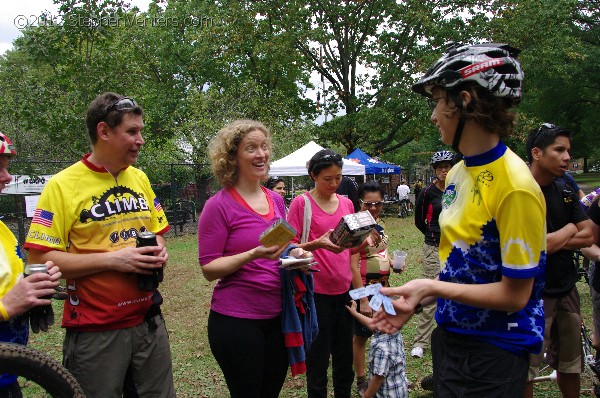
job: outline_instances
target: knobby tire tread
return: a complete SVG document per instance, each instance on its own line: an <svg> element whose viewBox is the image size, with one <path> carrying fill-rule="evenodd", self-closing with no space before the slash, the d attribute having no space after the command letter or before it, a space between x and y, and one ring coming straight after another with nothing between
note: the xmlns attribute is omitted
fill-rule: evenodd
<svg viewBox="0 0 600 398"><path fill-rule="evenodd" d="M85 394L72 374L58 362L51 357L39 351L21 345L10 343L0 343L0 373L8 373L17 375L25 378L35 383L41 387L54 398L85 398Z"/></svg>

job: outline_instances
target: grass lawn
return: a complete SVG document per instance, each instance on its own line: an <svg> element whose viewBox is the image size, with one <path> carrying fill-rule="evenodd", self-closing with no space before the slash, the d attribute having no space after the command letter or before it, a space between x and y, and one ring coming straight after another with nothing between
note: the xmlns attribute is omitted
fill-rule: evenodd
<svg viewBox="0 0 600 398"><path fill-rule="evenodd" d="M179 398L224 398L229 396L222 374L211 353L207 339L206 325L214 282L210 283L203 278L197 262L197 239L195 234L181 237L170 237L167 242L170 255L169 265L165 272L165 280L161 287L161 291L165 299L163 310L170 336L173 356L175 387ZM421 275L421 256L422 236L413 223L411 218L403 219L389 217L384 219L387 225L386 231L390 236L390 250L402 249L408 252L407 265L404 274L393 274L391 280L392 285L399 285ZM64 330L55 325L50 332L31 336L30 346L47 353L60 360ZM415 359L408 355L407 374L410 380L416 382L417 388L410 392L410 397L432 397L431 393L421 390L418 382L431 372L431 358L430 351L426 351L424 359ZM305 377L301 376L294 380L289 376L280 397L289 398L306 397ZM548 382L536 386L536 397L554 397L559 396L558 388L554 382ZM590 297L586 285L580 284L579 289L581 296L584 315L587 324L591 325ZM410 351L416 327L415 317L402 329L407 353ZM35 387L23 382L26 386L24 397L42 397ZM62 306L57 302L54 309L58 320L62 314Z"/></svg>
<svg viewBox="0 0 600 398"><path fill-rule="evenodd" d="M596 188L600 187L600 173L582 173L578 174L573 174L573 176L576 181L581 187L583 191L587 194Z"/></svg>

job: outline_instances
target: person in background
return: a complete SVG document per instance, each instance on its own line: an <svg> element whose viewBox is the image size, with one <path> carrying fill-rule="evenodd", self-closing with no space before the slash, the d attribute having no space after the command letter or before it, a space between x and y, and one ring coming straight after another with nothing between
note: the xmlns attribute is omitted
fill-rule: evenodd
<svg viewBox="0 0 600 398"><path fill-rule="evenodd" d="M355 180L347 176L343 176L341 182L336 191L336 193L345 197L351 200L354 208L354 212L359 212L360 206L358 195L358 186Z"/></svg>
<svg viewBox="0 0 600 398"><path fill-rule="evenodd" d="M600 331L600 269L597 267L600 262L600 195L595 195L587 210L587 214L591 221L592 234L594 243L589 247L581 249L582 254L590 260L589 271L590 290L592 301L592 310L593 316L594 332L591 337L593 347L597 350L595 358L598 365L600 358L600 349L599 345Z"/></svg>
<svg viewBox="0 0 600 398"><path fill-rule="evenodd" d="M277 193L283 198L285 199L286 189L285 182L282 178L276 177L272 177L265 183L265 187Z"/></svg>
<svg viewBox="0 0 600 398"><path fill-rule="evenodd" d="M389 274L392 261L388 254L388 237L385 233L385 224L380 217L383 207L383 199L385 195L382 186L376 181L369 181L361 186L358 191L359 200L361 204L360 211L369 211L377 223L375 228L381 237L379 244L372 246L366 245L359 252L352 255L351 260L352 267L359 270L353 275L360 275L361 279L353 280L352 286L356 289L371 284L379 283L383 286L389 286ZM359 393L366 391L368 384L365 365L366 342L368 338L372 336L372 331L356 319L353 342L353 363L356 376L357 389ZM370 318L373 310L369 307L369 297L364 297L358 301L358 312Z"/></svg>
<svg viewBox="0 0 600 398"><path fill-rule="evenodd" d="M400 331L390 334L385 334L378 331L373 331L369 324L370 318L357 310L357 305L355 301L351 301L347 309L363 327L370 331L372 335L371 343L369 353L369 377L364 390L359 390L359 396L362 398L403 398L408 397L408 382L406 376L406 359L402 335Z"/></svg>
<svg viewBox="0 0 600 398"><path fill-rule="evenodd" d="M409 197L410 189L409 187L403 179L400 184L397 188L398 202L401 205L403 201L404 202L408 202L408 207L410 210L411 206L411 203ZM400 211L399 209L398 217L401 217Z"/></svg>
<svg viewBox="0 0 600 398"><path fill-rule="evenodd" d="M157 288L159 280L158 273L169 260L163 236L171 227L145 173L133 166L143 145L143 110L133 99L109 92L97 96L88 107L86 122L93 152L83 156L82 160L61 171L49 180L40 197L25 244L31 263L54 261L66 279L69 298L65 300L62 324L66 331L63 347L63 363L79 382L88 398L122 397L124 385L133 387L140 396L172 398L176 395L173 383L171 352L167 330L160 308L163 300ZM145 231L154 232L157 245L136 248L136 238Z"/></svg>
<svg viewBox="0 0 600 398"><path fill-rule="evenodd" d="M441 269L438 280L414 279L399 287L381 289L381 294L400 296L392 301L396 311L396 316L378 310L371 325L387 333L396 332L423 306L438 298L437 327L432 333L433 391L435 397L464 396L500 397L513 398L523 395L529 364L528 354L541 352L544 322L541 296L545 263L545 202L541 190L523 161L502 142L512 131L515 115L510 109L521 100L523 73L517 58L518 50L505 44L487 43L468 45L453 43L442 56L413 87L414 91L430 99L432 111L431 120L441 134L441 141L463 155L463 160L455 164L447 176L439 221L441 230L439 250Z"/></svg>
<svg viewBox="0 0 600 398"><path fill-rule="evenodd" d="M423 278L436 279L440 271L440 263L438 250L440 239L440 228L438 219L442 209L442 195L445 189L446 176L454 164L454 153L443 150L435 153L430 160L436 179L422 191L416 201L415 210L415 226L424 234L423 257ZM416 358L423 358L424 350L430 347L431 334L434 328L434 314L437 307L435 303L425 306L419 316L418 324L411 355Z"/></svg>
<svg viewBox="0 0 600 398"><path fill-rule="evenodd" d="M61 275L58 268L50 261L46 262L48 273L35 273L23 279L24 266L18 242L16 238L6 225L0 220L0 342L6 342L27 345L29 334L29 315L27 311L35 307L51 306L51 299L44 298L53 294L58 286ZM17 154L12 142L4 133L0 132L0 192L13 180L8 171L11 159ZM0 374L0 397L19 398L23 396L16 375L6 374Z"/></svg>
<svg viewBox="0 0 600 398"><path fill-rule="evenodd" d="M198 228L198 245L199 261L203 275L209 281L218 280L213 292L208 323L208 337L211 350L223 372L231 398L277 398L283 386L289 364L282 331L282 288L279 271L279 256L287 248L278 246L264 247L259 241L259 235L278 219L285 219L286 213L283 198L278 194L262 186L261 182L268 172L271 149L270 133L262 123L250 120L237 120L223 127L214 138L209 149L212 172L223 188L207 201L199 219Z"/></svg>
<svg viewBox="0 0 600 398"><path fill-rule="evenodd" d="M564 398L580 397L580 375L583 369L583 354L580 335L581 322L580 307L580 300L576 285L578 279L578 270L573 260L574 250L590 246L593 242L591 224L579 201L576 191L558 179L567 169L570 160L571 134L568 130L545 122L538 128L530 132L526 141L526 151L532 175L541 187L547 206L546 220L547 228L547 260L545 283L543 296L545 322L544 345L541 353L531 356L529 381L539 374L539 366L545 362L557 371L557 382ZM533 397L533 382L528 382L524 397Z"/></svg>
<svg viewBox="0 0 600 398"><path fill-rule="evenodd" d="M596 189L592 191L583 197L580 201L581 204L587 212L589 208L590 208L592 203L599 194L600 196L600 188L596 188Z"/></svg>
<svg viewBox="0 0 600 398"><path fill-rule="evenodd" d="M585 193L579 186L572 175L568 172L565 172L562 176L558 177L557 178L565 184L569 186L576 194L578 198L579 199L583 199L586 195Z"/></svg>
<svg viewBox="0 0 600 398"><path fill-rule="evenodd" d="M354 378L352 367L353 352L352 345L354 328L353 318L345 307L350 299L349 292L355 271L350 266L350 250L334 244L330 239L331 233L343 216L354 213L354 207L351 200L335 192L342 180L342 156L328 149L324 149L317 152L308 163L308 172L315 185L310 191L293 199L289 208L288 222L299 232L292 242L299 247L312 252L320 272L314 273L314 298L317 314L319 332L307 354L307 390L309 398L327 398L328 370L331 356L333 389L336 397L350 397ZM308 201L311 210L310 227L307 242L300 242L304 224L305 205Z"/></svg>
<svg viewBox="0 0 600 398"><path fill-rule="evenodd" d="M415 198L415 203L423 187L423 182L421 178L419 178L417 182L413 185L413 191Z"/></svg>

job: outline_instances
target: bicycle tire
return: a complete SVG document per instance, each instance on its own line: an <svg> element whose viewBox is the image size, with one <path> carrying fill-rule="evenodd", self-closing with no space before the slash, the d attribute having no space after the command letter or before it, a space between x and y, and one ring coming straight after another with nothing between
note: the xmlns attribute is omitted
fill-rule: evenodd
<svg viewBox="0 0 600 398"><path fill-rule="evenodd" d="M25 346L12 343L0 343L0 373L8 373L20 376L37 384L54 398L85 398L85 394L72 374L63 366L53 358L39 351Z"/></svg>

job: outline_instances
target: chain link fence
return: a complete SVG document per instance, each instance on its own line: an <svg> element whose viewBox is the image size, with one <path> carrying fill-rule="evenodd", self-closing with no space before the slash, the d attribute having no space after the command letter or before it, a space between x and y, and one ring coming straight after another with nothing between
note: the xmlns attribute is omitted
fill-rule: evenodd
<svg viewBox="0 0 600 398"><path fill-rule="evenodd" d="M165 212L171 228L165 237L197 233L197 225L198 217L207 199L220 188L210 172L210 165L202 164L180 163L157 163L149 165L140 165L141 169L148 175L154 190ZM29 194L0 194L0 216L4 222L18 238L20 244L23 245L31 220L27 215L24 197L39 194L31 193ZM11 163L10 172L13 176L25 175L33 179L41 179L45 176L54 174L74 163L73 161L42 161L16 160Z"/></svg>

